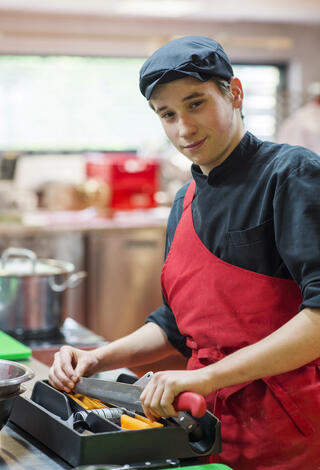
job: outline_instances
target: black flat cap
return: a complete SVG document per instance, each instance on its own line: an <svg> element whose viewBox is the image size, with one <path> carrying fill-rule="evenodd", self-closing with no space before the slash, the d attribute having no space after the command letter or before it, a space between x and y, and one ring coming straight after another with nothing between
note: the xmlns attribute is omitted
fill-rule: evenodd
<svg viewBox="0 0 320 470"><path fill-rule="evenodd" d="M165 83L189 76L196 78L202 81L206 81L213 77L219 77L226 80L230 80L233 75L233 70L229 59L222 47L218 42L210 38L202 36L186 36L169 42L154 52L145 62L141 68L140 73L140 92L149 100L153 90L156 85Z"/></svg>

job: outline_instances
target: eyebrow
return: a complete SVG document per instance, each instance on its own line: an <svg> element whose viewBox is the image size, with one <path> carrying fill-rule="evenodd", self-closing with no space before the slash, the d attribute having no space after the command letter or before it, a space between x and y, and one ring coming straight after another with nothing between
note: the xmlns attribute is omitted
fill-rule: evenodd
<svg viewBox="0 0 320 470"><path fill-rule="evenodd" d="M196 98L203 97L204 95L204 93L196 92L191 93L193 94L188 95L182 99L182 103L183 102ZM155 109L153 105L150 103L151 108L155 110L156 114L157 113L161 112L168 108L169 107L165 105L157 109Z"/></svg>

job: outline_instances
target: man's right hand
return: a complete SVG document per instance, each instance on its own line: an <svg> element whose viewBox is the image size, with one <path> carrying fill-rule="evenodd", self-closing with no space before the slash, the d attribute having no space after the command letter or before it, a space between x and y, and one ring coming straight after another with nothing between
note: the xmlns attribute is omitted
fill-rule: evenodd
<svg viewBox="0 0 320 470"><path fill-rule="evenodd" d="M156 361L176 352L174 348L169 342L165 333L156 323L149 322L130 334L98 348L88 351L83 350L69 346L63 346L55 355L54 361L49 373L49 383L58 389L69 393L78 381L81 376L89 376L95 373L119 368L137 366Z"/></svg>
<svg viewBox="0 0 320 470"><path fill-rule="evenodd" d="M99 360L95 350L86 351L76 348L68 346L63 346L59 351L55 353L54 360L49 372L49 381L51 385L60 390L70 392L78 381L81 376L87 375L91 375L96 372Z"/></svg>

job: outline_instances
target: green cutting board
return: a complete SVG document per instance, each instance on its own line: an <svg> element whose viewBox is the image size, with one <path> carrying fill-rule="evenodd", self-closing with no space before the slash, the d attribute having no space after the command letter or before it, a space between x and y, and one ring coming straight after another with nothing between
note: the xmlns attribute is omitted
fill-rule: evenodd
<svg viewBox="0 0 320 470"><path fill-rule="evenodd" d="M1 330L0 331L0 359L13 360L17 360L26 359L30 357L32 352L31 349L12 337Z"/></svg>
<svg viewBox="0 0 320 470"><path fill-rule="evenodd" d="M199 465L182 467L182 470L232 470L231 468L223 464L201 464Z"/></svg>

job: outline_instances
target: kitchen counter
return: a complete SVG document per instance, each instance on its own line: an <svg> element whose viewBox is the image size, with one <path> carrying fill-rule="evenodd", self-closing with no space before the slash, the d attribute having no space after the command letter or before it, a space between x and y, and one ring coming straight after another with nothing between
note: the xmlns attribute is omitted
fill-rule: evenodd
<svg viewBox="0 0 320 470"><path fill-rule="evenodd" d="M73 468L67 463L40 443L36 441L26 433L12 425L14 424L7 425L0 431L0 470L56 470L69 469ZM26 391L23 396L30 397L34 384L37 380L43 380L48 378L48 374L49 368L33 357L28 360L20 362L31 368L35 373L35 377L24 384ZM115 380L121 372L130 373L129 369L119 369L101 374L102 378Z"/></svg>
<svg viewBox="0 0 320 470"><path fill-rule="evenodd" d="M60 329L58 334L52 337L44 338L27 338L19 340L32 349L32 356L37 359L42 363L48 366L52 364L54 358L54 354L61 346L66 344L88 350L106 344L105 339L101 336L96 334L76 321L72 317L67 317L64 321Z"/></svg>
<svg viewBox="0 0 320 470"><path fill-rule="evenodd" d="M53 470L68 469L72 468L68 464L36 442L29 436L21 431L17 432L17 428L12 425L6 425L0 432L0 470ZM32 369L36 373L35 378L24 384L26 391L24 396L30 396L34 383L38 380L42 380L48 378L48 367L44 365L34 358L21 362Z"/></svg>
<svg viewBox="0 0 320 470"><path fill-rule="evenodd" d="M7 425L0 432L0 470L57 470L68 469L73 468L57 456L52 453L50 455L38 442L36 445L32 443L30 436L23 435Z"/></svg>
<svg viewBox="0 0 320 470"><path fill-rule="evenodd" d="M61 334L57 337L45 339L40 339L22 340L23 343L32 349L32 357L36 359L46 366L50 366L53 362L55 353L59 350L62 345L67 344L85 350L93 349L104 345L108 343L103 337L94 333L90 330L71 318L66 318L60 330ZM131 372L140 377L149 371L174 370L185 369L187 365L187 359L178 353L152 363L145 364L140 366L132 367ZM114 371L104 372L98 375L106 377L112 375L115 379L122 372L130 373L128 369L119 369Z"/></svg>
<svg viewBox="0 0 320 470"><path fill-rule="evenodd" d="M86 232L127 228L139 228L159 226L165 227L170 209L167 207L160 207L151 209L124 211L117 211L109 216L101 216L94 208L90 208L79 211L38 211L22 214L19 221L6 221L0 218L0 232L2 235L27 234L35 233L68 232L86 233Z"/></svg>

